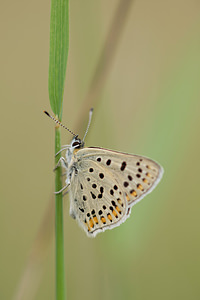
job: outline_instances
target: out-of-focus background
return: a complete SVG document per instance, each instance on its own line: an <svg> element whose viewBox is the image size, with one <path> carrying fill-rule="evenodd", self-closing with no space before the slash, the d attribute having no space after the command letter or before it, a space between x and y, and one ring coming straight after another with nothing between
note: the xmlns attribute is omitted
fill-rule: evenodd
<svg viewBox="0 0 200 300"><path fill-rule="evenodd" d="M199 273L200 265L200 229L199 222L200 200L199 192L200 112L200 2L195 0L143 1L133 1L129 10L111 66L104 85L95 100L93 120L86 141L86 146L98 146L148 156L162 164L165 171L162 181L154 191L133 208L131 216L124 224L117 228L99 235L94 239L89 239L85 234L69 216L69 202L67 196L64 200L65 252L67 291L68 299L155 299L200 299ZM0 20L1 52L0 56L1 140L1 194L0 227L1 240L0 253L0 299L54 299L55 293L54 281L55 277L54 225L50 206L55 204L52 195L54 188L54 124L43 113L44 108L51 112L48 97L48 68L50 1L23 1L1 2ZM70 46L64 100L63 124L74 130L108 32L119 2L115 0L109 1L77 0L70 2ZM62 135L64 145L71 140L70 134L63 130ZM86 126L86 120L81 126ZM44 222L44 215L48 215Z"/></svg>

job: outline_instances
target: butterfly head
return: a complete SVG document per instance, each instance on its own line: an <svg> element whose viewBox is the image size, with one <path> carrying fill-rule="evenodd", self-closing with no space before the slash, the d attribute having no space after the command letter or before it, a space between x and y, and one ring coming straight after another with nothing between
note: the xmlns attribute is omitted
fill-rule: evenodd
<svg viewBox="0 0 200 300"><path fill-rule="evenodd" d="M84 142L79 138L77 137L79 136L76 136L72 139L71 144L71 148L76 149L80 149L84 147Z"/></svg>

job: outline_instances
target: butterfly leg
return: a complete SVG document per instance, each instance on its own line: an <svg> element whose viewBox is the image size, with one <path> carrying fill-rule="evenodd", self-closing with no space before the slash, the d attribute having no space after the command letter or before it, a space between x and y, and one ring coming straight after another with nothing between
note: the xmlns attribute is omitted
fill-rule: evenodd
<svg viewBox="0 0 200 300"><path fill-rule="evenodd" d="M65 190L69 185L70 184L68 184L63 187L63 188L56 192L53 193L55 194L59 194Z"/></svg>
<svg viewBox="0 0 200 300"><path fill-rule="evenodd" d="M58 161L58 162L54 168L53 171L55 171L60 165L64 168L67 169L68 167L68 165L64 157L61 157Z"/></svg>
<svg viewBox="0 0 200 300"><path fill-rule="evenodd" d="M55 154L55 157L61 152L64 150L66 150L71 146L69 145L65 145L61 147L63 148Z"/></svg>

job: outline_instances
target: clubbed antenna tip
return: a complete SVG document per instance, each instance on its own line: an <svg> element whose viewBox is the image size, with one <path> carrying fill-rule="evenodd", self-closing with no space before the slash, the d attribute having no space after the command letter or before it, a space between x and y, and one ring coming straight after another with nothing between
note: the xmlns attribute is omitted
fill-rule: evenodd
<svg viewBox="0 0 200 300"><path fill-rule="evenodd" d="M63 127L63 128L68 130L73 136L77 137L79 136L75 134L65 126L58 120L56 119L52 116L46 111L43 111L45 114L53 120L54 120L54 122L58 124ZM87 127L83 140L84 141L86 136L88 132L92 117L93 109L92 107L89 112L89 118Z"/></svg>
<svg viewBox="0 0 200 300"><path fill-rule="evenodd" d="M43 111L47 116L51 117L49 113L47 111Z"/></svg>
<svg viewBox="0 0 200 300"><path fill-rule="evenodd" d="M92 107L89 112L89 118L87 128L85 134L83 138L83 142L84 141L89 129L92 117L93 109Z"/></svg>
<svg viewBox="0 0 200 300"><path fill-rule="evenodd" d="M52 116L46 111L43 111L45 114L53 120L54 120L54 122L58 124L64 128L65 129L69 131L73 136L77 137L79 136L75 134L65 126L58 120L56 119Z"/></svg>

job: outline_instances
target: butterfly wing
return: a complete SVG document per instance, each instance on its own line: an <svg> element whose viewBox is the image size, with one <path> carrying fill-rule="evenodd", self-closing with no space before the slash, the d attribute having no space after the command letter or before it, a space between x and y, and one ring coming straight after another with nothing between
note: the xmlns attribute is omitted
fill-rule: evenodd
<svg viewBox="0 0 200 300"><path fill-rule="evenodd" d="M111 229L119 225L126 220L128 213L128 207L123 188L120 183L111 172L94 160L81 158L76 165L77 173L73 172L70 187L70 215L75 218L88 235L93 237L98 233L107 229Z"/></svg>
<svg viewBox="0 0 200 300"><path fill-rule="evenodd" d="M121 186L126 198L129 207L131 207L139 201L146 195L152 191L156 186L159 182L162 177L163 173L163 168L159 164L152 160L143 156L135 155L128 154L110 150L99 148L93 147L88 148L84 148L77 152L77 157L81 157L81 160L88 161L89 166L92 161L96 163L103 168L104 172L110 172L115 179Z"/></svg>
<svg viewBox="0 0 200 300"><path fill-rule="evenodd" d="M130 212L131 207L136 203L141 200L144 196L152 191L161 179L163 171L161 166L155 162L145 157L118 152L100 148L82 148L76 152L77 163L76 164L76 170L72 174L70 192L70 214L74 217L89 236L94 236L98 233L107 229L111 229L119 225L126 220Z"/></svg>

